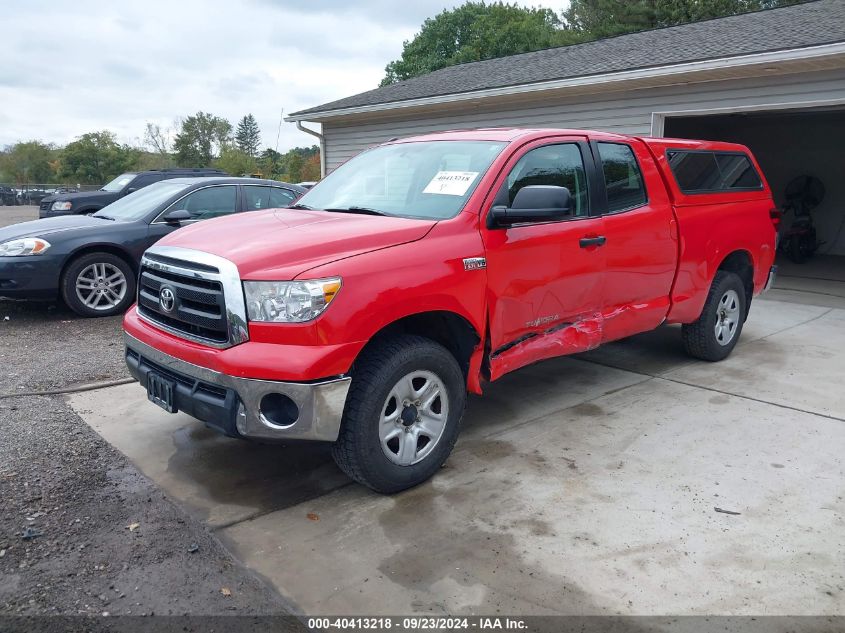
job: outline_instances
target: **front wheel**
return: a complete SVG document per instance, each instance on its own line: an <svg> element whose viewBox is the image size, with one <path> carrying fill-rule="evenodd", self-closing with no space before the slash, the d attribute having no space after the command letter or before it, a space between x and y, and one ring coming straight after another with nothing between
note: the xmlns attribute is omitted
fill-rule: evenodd
<svg viewBox="0 0 845 633"><path fill-rule="evenodd" d="M682 335L685 348L688 354L699 359L711 361L719 361L727 357L736 345L742 330L746 308L745 290L741 278L734 273L726 271L717 271L711 286L702 313L697 321L682 326Z"/></svg>
<svg viewBox="0 0 845 633"><path fill-rule="evenodd" d="M131 267L124 259L110 253L98 252L78 257L69 264L63 275L61 282L62 296L65 302L73 311L82 316L89 317L110 316L123 313L133 303L135 292L135 278Z"/></svg>
<svg viewBox="0 0 845 633"><path fill-rule="evenodd" d="M435 474L450 454L458 435L466 401L466 388L463 374L452 354L438 343L424 337L404 335L374 343L356 363L339 436L333 448L333 457L340 468L353 479L378 492L393 493L418 485Z"/></svg>

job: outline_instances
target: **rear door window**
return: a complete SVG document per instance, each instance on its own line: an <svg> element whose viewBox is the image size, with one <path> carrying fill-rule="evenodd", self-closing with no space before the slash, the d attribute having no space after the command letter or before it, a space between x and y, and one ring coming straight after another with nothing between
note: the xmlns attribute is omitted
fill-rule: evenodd
<svg viewBox="0 0 845 633"><path fill-rule="evenodd" d="M726 192L740 190L758 190L762 188L762 181L747 155L741 153L698 151L681 151L673 150L667 152L667 158L673 174L682 192L687 193L699 193Z"/></svg>
<svg viewBox="0 0 845 633"><path fill-rule="evenodd" d="M631 147L626 144L597 142L607 193L608 212L612 213L634 208L643 205L647 202L647 196L641 172Z"/></svg>
<svg viewBox="0 0 845 633"><path fill-rule="evenodd" d="M198 190L190 194L181 200L171 205L170 209L183 209L189 212L192 220L202 220L231 214L237 212L236 201L237 186L231 185L224 186L214 186Z"/></svg>
<svg viewBox="0 0 845 633"><path fill-rule="evenodd" d="M299 195L291 190L277 187L272 187L271 190L269 203L271 207L275 208L288 207Z"/></svg>
<svg viewBox="0 0 845 633"><path fill-rule="evenodd" d="M245 205L245 210L256 210L270 208L270 200L271 188L267 186L243 186Z"/></svg>

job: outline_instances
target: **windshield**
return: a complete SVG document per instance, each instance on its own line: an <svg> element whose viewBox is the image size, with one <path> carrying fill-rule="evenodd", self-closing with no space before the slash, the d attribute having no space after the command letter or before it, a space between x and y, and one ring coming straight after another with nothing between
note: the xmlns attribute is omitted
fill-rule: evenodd
<svg viewBox="0 0 845 633"><path fill-rule="evenodd" d="M118 176L101 188L102 191L117 192L122 190L136 175L135 173L126 173Z"/></svg>
<svg viewBox="0 0 845 633"><path fill-rule="evenodd" d="M453 218L462 208L493 160L504 149L505 143L481 141L431 141L402 143L378 147L360 154L338 168L298 200L297 204L315 209L338 210L369 210L392 216L438 219Z"/></svg>
<svg viewBox="0 0 845 633"><path fill-rule="evenodd" d="M162 181L151 185L132 193L105 207L92 215L96 216L121 221L131 221L141 219L174 196L191 186L191 183L178 183L171 181Z"/></svg>

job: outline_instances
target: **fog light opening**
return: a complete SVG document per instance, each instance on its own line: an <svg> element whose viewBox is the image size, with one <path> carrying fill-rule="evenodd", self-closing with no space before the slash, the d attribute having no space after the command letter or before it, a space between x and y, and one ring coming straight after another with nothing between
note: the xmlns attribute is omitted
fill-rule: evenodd
<svg viewBox="0 0 845 633"><path fill-rule="evenodd" d="M271 393L266 395L261 399L260 406L260 414L262 421L271 426L282 428L286 428L295 424L299 416L299 408L291 398L286 395L278 393Z"/></svg>

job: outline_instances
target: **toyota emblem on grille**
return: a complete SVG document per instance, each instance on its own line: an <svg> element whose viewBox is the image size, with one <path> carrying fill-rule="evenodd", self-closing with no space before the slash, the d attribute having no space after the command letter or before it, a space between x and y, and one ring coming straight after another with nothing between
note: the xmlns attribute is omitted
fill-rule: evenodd
<svg viewBox="0 0 845 633"><path fill-rule="evenodd" d="M159 304L164 311L169 313L175 308L175 295L173 291L170 287L165 286L160 289L159 296Z"/></svg>

